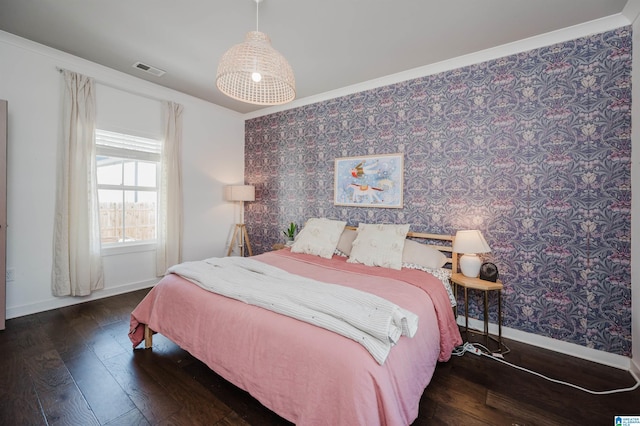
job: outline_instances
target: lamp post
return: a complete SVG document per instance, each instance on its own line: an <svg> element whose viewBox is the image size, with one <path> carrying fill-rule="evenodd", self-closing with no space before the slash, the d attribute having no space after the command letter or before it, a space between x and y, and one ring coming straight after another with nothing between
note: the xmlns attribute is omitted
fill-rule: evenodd
<svg viewBox="0 0 640 426"><path fill-rule="evenodd" d="M252 249L244 221L244 201L255 201L255 187L252 185L231 185L226 188L226 199L230 201L241 203L241 222L236 224L229 246L227 256L230 256L232 251L236 244L240 247L240 254L243 258L245 255L245 243L248 250L249 256L252 256Z"/></svg>

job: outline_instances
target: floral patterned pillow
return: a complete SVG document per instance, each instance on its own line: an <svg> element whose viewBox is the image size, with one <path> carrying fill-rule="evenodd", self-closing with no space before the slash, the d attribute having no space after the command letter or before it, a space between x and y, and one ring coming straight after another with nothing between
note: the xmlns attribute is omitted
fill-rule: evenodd
<svg viewBox="0 0 640 426"><path fill-rule="evenodd" d="M357 236L352 245L352 249L347 263L361 263L370 266L380 266L400 270L402 266L402 257L406 236L409 230L410 224L401 225L381 224L360 224L357 231Z"/></svg>

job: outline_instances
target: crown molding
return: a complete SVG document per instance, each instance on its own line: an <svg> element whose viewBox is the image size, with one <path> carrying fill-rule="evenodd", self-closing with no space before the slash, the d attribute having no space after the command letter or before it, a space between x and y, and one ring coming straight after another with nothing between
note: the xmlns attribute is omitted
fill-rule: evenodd
<svg viewBox="0 0 640 426"><path fill-rule="evenodd" d="M626 14L622 13L561 29L502 45L432 64L352 85L320 94L295 100L285 105L270 107L244 114L246 120L348 95L447 71L547 46L630 25L632 21L627 16L633 17L633 11L636 9L640 10L640 0L630 0L625 8ZM629 3L639 3L637 8L631 7Z"/></svg>

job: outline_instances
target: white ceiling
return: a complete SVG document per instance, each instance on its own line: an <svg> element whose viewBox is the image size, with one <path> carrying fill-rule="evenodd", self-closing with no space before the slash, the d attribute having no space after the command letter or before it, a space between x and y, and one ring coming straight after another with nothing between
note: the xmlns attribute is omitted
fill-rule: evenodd
<svg viewBox="0 0 640 426"><path fill-rule="evenodd" d="M265 0L260 4L259 29L269 35L275 48L287 58L295 73L298 99L315 95L578 24L621 13L628 0L278 0ZM249 0L0 0L0 29L31 40L243 113L255 111L260 107L229 99L215 88L215 76L218 62L223 53L233 45L243 41L245 33L256 28L256 4ZM136 60L166 71L164 76L156 77L133 68Z"/></svg>

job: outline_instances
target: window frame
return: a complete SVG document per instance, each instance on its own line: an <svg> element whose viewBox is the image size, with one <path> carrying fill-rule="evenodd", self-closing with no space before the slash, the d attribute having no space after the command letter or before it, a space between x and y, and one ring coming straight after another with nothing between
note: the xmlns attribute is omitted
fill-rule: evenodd
<svg viewBox="0 0 640 426"><path fill-rule="evenodd" d="M99 158L105 157L117 160L122 163L122 184L100 184L96 175L97 190L112 190L121 191L124 201L126 191L142 192L147 191L156 193L156 208L155 212L156 238L148 240L113 242L103 242L101 237L101 250L107 255L133 252L148 251L156 248L157 240L157 229L159 213L159 203L162 162L162 140L125 133L96 128L95 132L96 146L95 162L97 171L99 167ZM126 172L124 168L127 160L134 161L137 169L139 161L144 162L155 163L156 168L155 176L156 180L155 186L125 184L124 176ZM139 146L141 150L131 149L126 146ZM123 225L126 230L126 224L123 219ZM138 178L136 169L135 177ZM107 143L99 143L104 140ZM101 202L98 195L98 202Z"/></svg>

